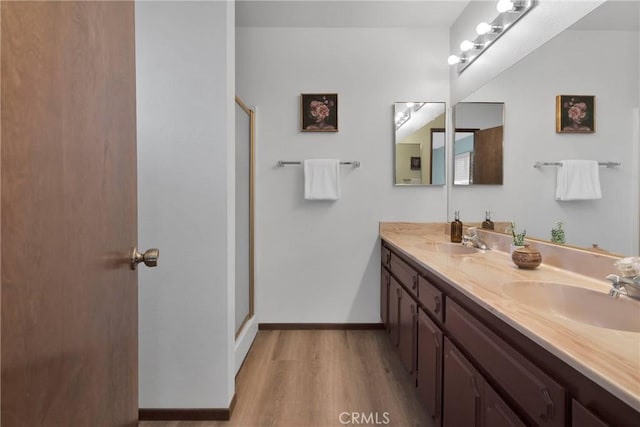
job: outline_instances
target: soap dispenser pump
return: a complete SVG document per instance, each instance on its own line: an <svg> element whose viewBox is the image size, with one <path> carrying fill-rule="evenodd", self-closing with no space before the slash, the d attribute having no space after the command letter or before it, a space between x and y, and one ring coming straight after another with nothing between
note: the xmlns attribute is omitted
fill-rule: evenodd
<svg viewBox="0 0 640 427"><path fill-rule="evenodd" d="M462 238L463 224L460 220L459 211L454 211L454 220L451 224L451 242L456 243L462 243Z"/></svg>
<svg viewBox="0 0 640 427"><path fill-rule="evenodd" d="M494 230L494 223L491 219L491 212L489 211L485 211L485 221L483 221L482 225L482 229Z"/></svg>

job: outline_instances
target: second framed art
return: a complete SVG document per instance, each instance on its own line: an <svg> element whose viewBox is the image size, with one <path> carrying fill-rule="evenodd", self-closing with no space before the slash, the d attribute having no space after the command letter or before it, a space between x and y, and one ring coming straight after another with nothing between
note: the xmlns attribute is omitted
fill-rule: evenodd
<svg viewBox="0 0 640 427"><path fill-rule="evenodd" d="M595 133L595 96L571 95L558 95L556 98L556 133Z"/></svg>
<svg viewBox="0 0 640 427"><path fill-rule="evenodd" d="M301 132L338 132L338 94L301 94Z"/></svg>

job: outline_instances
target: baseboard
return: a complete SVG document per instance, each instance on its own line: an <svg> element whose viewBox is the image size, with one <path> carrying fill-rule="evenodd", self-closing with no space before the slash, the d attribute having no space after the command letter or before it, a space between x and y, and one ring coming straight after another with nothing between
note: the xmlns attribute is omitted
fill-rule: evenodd
<svg viewBox="0 0 640 427"><path fill-rule="evenodd" d="M236 401L235 393L228 408L164 408L160 409L148 408L139 408L138 417L140 421L230 421Z"/></svg>
<svg viewBox="0 0 640 427"><path fill-rule="evenodd" d="M258 328L260 330L383 330L385 328L383 323L259 323Z"/></svg>

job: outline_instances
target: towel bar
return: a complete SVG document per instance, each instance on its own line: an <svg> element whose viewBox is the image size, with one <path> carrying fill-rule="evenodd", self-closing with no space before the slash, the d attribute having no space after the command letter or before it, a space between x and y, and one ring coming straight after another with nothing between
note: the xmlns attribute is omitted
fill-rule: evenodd
<svg viewBox="0 0 640 427"><path fill-rule="evenodd" d="M557 162L544 162L538 161L534 164L534 168L539 168L545 166L557 166L561 167L563 163ZM610 162L598 162L598 165L602 166L606 166L607 168L618 167L616 166L621 166L621 162L614 162L608 161Z"/></svg>
<svg viewBox="0 0 640 427"><path fill-rule="evenodd" d="M283 161L281 160L277 162L276 166L279 167L283 167L286 165L300 165L303 163L300 161ZM340 165L351 165L356 168L360 167L360 161L346 161L344 162L340 162Z"/></svg>

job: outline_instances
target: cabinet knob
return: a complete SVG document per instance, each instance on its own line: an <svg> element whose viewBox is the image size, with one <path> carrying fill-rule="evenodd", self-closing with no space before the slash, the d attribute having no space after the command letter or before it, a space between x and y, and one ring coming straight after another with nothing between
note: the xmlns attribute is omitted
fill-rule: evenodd
<svg viewBox="0 0 640 427"><path fill-rule="evenodd" d="M440 312L441 308L441 300L439 296L436 296L434 297L435 307L434 311L436 314Z"/></svg>
<svg viewBox="0 0 640 427"><path fill-rule="evenodd" d="M412 289L416 290L418 280L417 276L414 275L413 278L413 282Z"/></svg>

